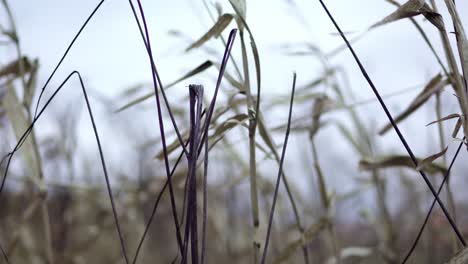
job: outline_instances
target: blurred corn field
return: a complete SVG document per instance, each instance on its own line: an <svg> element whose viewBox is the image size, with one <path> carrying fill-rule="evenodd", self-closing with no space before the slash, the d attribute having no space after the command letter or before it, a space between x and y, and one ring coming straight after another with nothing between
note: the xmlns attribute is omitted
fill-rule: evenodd
<svg viewBox="0 0 468 264"><path fill-rule="evenodd" d="M265 55L249 21L248 10L253 1L233 0L218 2L199 1L192 4L202 8L212 24L200 35L175 27L167 35L186 46L182 57L200 51L204 59L198 62L186 61L191 68L167 83L160 75L165 66L158 63L152 37L143 0L128 1L129 15L133 16L141 47L147 54L151 78L126 88L117 96L110 98L89 86L85 75L75 69L63 80L57 80L56 73L94 19L102 14L103 0L98 3L74 35L45 79L40 77L41 60L24 54L14 11L7 0L2 0L0 27L0 49L9 57L0 59L0 128L1 138L0 235L1 263L317 263L468 263L465 238L468 234L468 204L463 189L468 185L463 179L466 169L468 121L468 42L463 24L464 14L455 1L417 0L401 1L383 0L393 11L359 32L342 31L339 17L333 15L341 5L328 9L328 1L313 0L337 31L331 33L343 40L342 45L325 52L313 40L302 43L278 43L279 51L287 56L305 58L321 65L319 77L283 72L290 80L290 85L276 89L287 92L271 93L264 80L277 78L264 73L262 61ZM367 34L392 26L411 26L422 41L419 49L428 49L439 71L417 87L403 87L396 93L383 93L379 86L384 80L375 80L353 45L366 40ZM359 69L355 78L362 78L375 97L364 100L354 93L348 70L349 66ZM315 26L296 1L285 1L296 20L311 30ZM387 107L387 99L417 90L417 95L397 110ZM358 109L368 104L379 105L379 117L373 119ZM402 125L418 135L430 134L430 142L411 140ZM422 111L433 121L425 126L411 120ZM353 58L351 65L336 64L332 60L338 55ZM92 142L93 149L82 148L82 137ZM391 142L379 140L382 135L394 133ZM399 78L393 69L388 69L388 78ZM383 145L402 146L399 152ZM151 120L142 125L141 116ZM353 186L344 191L339 185ZM207 83L193 83L201 79Z"/></svg>

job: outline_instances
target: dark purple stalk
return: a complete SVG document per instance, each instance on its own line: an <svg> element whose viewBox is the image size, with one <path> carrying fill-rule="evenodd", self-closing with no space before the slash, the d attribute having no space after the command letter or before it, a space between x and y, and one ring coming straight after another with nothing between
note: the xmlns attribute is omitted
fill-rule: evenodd
<svg viewBox="0 0 468 264"><path fill-rule="evenodd" d="M265 245L261 261L261 264L265 264L267 255L271 231L271 228L273 223L273 219L278 193L280 183L281 179L281 175L283 170L283 165L287 146L290 130L291 121L293 104L295 91L296 81L296 74L294 72L292 89L289 109L288 120L282 152L280 160L279 168L277 177L276 182L272 205L269 217L269 220L267 229L267 233L265 241Z"/></svg>
<svg viewBox="0 0 468 264"><path fill-rule="evenodd" d="M187 195L188 199L187 204L187 208L184 243L184 253L182 256L182 263L186 263L188 258L186 242L190 235L191 253L192 263L198 264L198 237L197 214L197 176L196 169L197 171L198 150L200 143L200 129L203 94L203 86L199 85L189 85L190 95L190 137L191 139L189 148L187 181L188 183Z"/></svg>
<svg viewBox="0 0 468 264"><path fill-rule="evenodd" d="M169 116L175 131L180 144L181 144L184 153L187 155L188 153L184 144L182 143L184 142L181 135L177 125L172 111L165 92L164 87L161 80L155 64L154 63L154 58L151 62L154 70L153 69L153 74L155 75L162 94L164 102L169 114ZM138 28L143 42L148 53L149 56L149 51L148 38L143 31L142 27L137 15L133 2L129 0L129 3Z"/></svg>
<svg viewBox="0 0 468 264"><path fill-rule="evenodd" d="M217 83L214 98L212 101L216 99L217 90L218 90L220 86L220 82L224 73L226 66L228 60L231 52L237 30L233 29L230 33L221 64ZM168 181L166 181L165 186L161 191L161 193L155 203L151 217L147 224L146 231L150 226L157 208L159 197L165 191ZM137 260L140 249L147 233L147 230L140 239L140 243L139 245L132 263L135 264ZM174 172L176 167L179 163L184 152L182 151L179 156L170 175L172 176L173 172ZM204 125L202 141L204 141L207 135L208 131L208 126ZM214 108L214 104L212 104L209 109ZM199 152L202 151L200 147ZM211 111L212 116L213 111Z"/></svg>
<svg viewBox="0 0 468 264"><path fill-rule="evenodd" d="M152 76L155 94L156 104L158 116L158 121L159 127L163 150L164 160L165 165L166 173L168 180L172 210L176 231L176 235L180 251L182 251L182 242L175 200L174 192L171 180L169 160L168 159L163 119L162 114L161 106L158 89L156 77L154 73L155 69L155 65L152 52L150 38L147 25L146 20L142 6L140 0L137 0L145 31L147 47L148 54L150 61L152 72Z"/></svg>
<svg viewBox="0 0 468 264"><path fill-rule="evenodd" d="M197 193L197 172L198 150L200 143L200 129L203 95L203 86L192 85L188 88L190 89L192 109L191 130L192 138L191 142L189 171L190 175L189 194L188 206L191 212L190 217L187 215L190 219L190 224L188 221L186 224L191 226L191 256L193 264L198 264L198 240Z"/></svg>
<svg viewBox="0 0 468 264"><path fill-rule="evenodd" d="M319 0L323 8L343 39L360 69L364 77L372 89L380 104L391 124L405 148L415 166L417 166L417 160L410 147L401 132L384 102L378 91L361 62L348 40L322 0ZM429 188L450 224L463 246L466 246L466 243L462 235L457 226L450 215L445 206L437 194L434 188L423 171L420 170L418 171Z"/></svg>

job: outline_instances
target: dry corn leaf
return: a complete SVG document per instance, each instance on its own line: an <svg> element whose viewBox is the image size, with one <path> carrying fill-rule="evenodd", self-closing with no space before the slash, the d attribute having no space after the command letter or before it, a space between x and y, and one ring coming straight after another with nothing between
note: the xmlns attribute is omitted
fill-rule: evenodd
<svg viewBox="0 0 468 264"><path fill-rule="evenodd" d="M457 135L462 125L463 121L461 118L459 118L456 124L452 133L452 138L457 138Z"/></svg>
<svg viewBox="0 0 468 264"><path fill-rule="evenodd" d="M442 79L442 75L439 74L432 78L429 82L420 93L419 93L405 110L394 118L396 124L404 120L418 109L425 103L427 102L430 97L438 92L443 88L449 83L448 79ZM387 132L393 127L390 122L379 131L379 135L383 135Z"/></svg>
<svg viewBox="0 0 468 264"><path fill-rule="evenodd" d="M367 170L369 171L377 169L395 168L400 167L405 167L415 169L414 163L410 157L402 155L391 155L393 156L363 158L359 163L359 168L362 170ZM431 163L424 167L424 171L430 174L441 173L444 175L448 171L445 165L435 163ZM417 159L418 163L422 162L422 159Z"/></svg>
<svg viewBox="0 0 468 264"><path fill-rule="evenodd" d="M201 46L205 43L210 39L214 37L218 37L226 28L230 23L234 17L232 14L226 13L219 17L215 24L199 39L189 46L186 50L186 52L190 51L190 50Z"/></svg>
<svg viewBox="0 0 468 264"><path fill-rule="evenodd" d="M400 20L401 19L408 18L422 14L435 26L440 30L444 31L444 24L441 15L433 11L430 6L426 4L424 0L410 0L405 3L397 8L397 10L393 12L380 21L371 26L370 29Z"/></svg>
<svg viewBox="0 0 468 264"><path fill-rule="evenodd" d="M425 3L421 9L420 10L423 16L437 28L441 31L445 31L445 27L442 16L438 13L433 11L430 7L430 6Z"/></svg>
<svg viewBox="0 0 468 264"><path fill-rule="evenodd" d="M435 121L431 122L425 126L429 126L433 124L442 122L448 120L456 118L461 118L460 114L458 114L454 113L456 114L451 114L444 117Z"/></svg>
<svg viewBox="0 0 468 264"><path fill-rule="evenodd" d="M416 169L422 171L420 170L425 170L425 168L426 168L432 164L433 162L434 161L445 154L447 152L448 148L448 145L447 147L440 152L439 152L428 157L424 159L420 162L418 162L418 165Z"/></svg>
<svg viewBox="0 0 468 264"><path fill-rule="evenodd" d="M248 115L244 114L238 114L228 119L222 123L218 126L217 126L213 135L213 136L218 137L224 135L226 132L244 122L248 117Z"/></svg>
<svg viewBox="0 0 468 264"><path fill-rule="evenodd" d="M166 90L185 80L198 74L206 70L212 66L213 65L212 61L208 60L191 70L181 77L167 85L163 88ZM154 92L152 92L133 100L125 105L116 110L117 113L144 101L154 96ZM133 89L135 88L130 88Z"/></svg>

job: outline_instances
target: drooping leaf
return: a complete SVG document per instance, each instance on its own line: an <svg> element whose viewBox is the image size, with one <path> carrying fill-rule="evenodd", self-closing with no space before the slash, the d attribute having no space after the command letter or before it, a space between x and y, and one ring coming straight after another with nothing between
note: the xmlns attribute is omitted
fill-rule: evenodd
<svg viewBox="0 0 468 264"><path fill-rule="evenodd" d="M193 69L188 72L181 77L167 85L163 88L166 90L185 80L198 74L210 68L213 64L213 62L209 60L207 60ZM154 96L154 92L152 92L133 100L125 105L116 110L117 113L144 101Z"/></svg>
<svg viewBox="0 0 468 264"><path fill-rule="evenodd" d="M428 101L430 97L438 92L443 88L449 83L448 79L442 79L442 76L439 74L432 78L429 82L425 87L414 99L406 109L401 113L395 117L395 121L398 125L398 123L404 120L422 106L426 102ZM393 127L391 123L386 124L379 132L380 135L382 135L389 131Z"/></svg>
<svg viewBox="0 0 468 264"><path fill-rule="evenodd" d="M363 158L359 163L359 168L362 170L367 170L369 171L377 169L404 167L416 169L412 160L409 156L399 155L391 155L393 156ZM445 165L434 163L430 163L422 169L429 174L441 173L445 175L447 169ZM422 160L417 158L418 164L422 162Z"/></svg>
<svg viewBox="0 0 468 264"><path fill-rule="evenodd" d="M434 162L432 161L434 161L445 154L447 152L448 148L448 145L447 147L440 152L439 152L428 157L424 159L420 162L418 162L417 170L424 170Z"/></svg>
<svg viewBox="0 0 468 264"><path fill-rule="evenodd" d="M201 46L210 39L214 37L218 37L226 28L230 23L234 17L232 14L226 13L219 17L215 24L199 39L189 46L186 50L186 52L190 51L190 50Z"/></svg>
<svg viewBox="0 0 468 264"><path fill-rule="evenodd" d="M459 114L453 113L455 114L451 114L444 117L435 121L431 122L425 126L430 126L430 125L442 122L448 120L456 118L461 118L460 114Z"/></svg>
<svg viewBox="0 0 468 264"><path fill-rule="evenodd" d="M393 12L380 21L371 26L370 28L374 28L380 26L405 18L407 18L415 16L421 14L420 10L424 5L425 1L423 0L410 0L405 3L399 7L398 7L396 11Z"/></svg>
<svg viewBox="0 0 468 264"><path fill-rule="evenodd" d="M248 115L244 114L238 114L228 119L216 127L215 131L213 135L213 136L217 137L221 136L228 131L233 128L237 126L243 122L248 118Z"/></svg>
<svg viewBox="0 0 468 264"><path fill-rule="evenodd" d="M457 138L457 135L463 123L463 121L460 117L457 122L452 133L452 138Z"/></svg>

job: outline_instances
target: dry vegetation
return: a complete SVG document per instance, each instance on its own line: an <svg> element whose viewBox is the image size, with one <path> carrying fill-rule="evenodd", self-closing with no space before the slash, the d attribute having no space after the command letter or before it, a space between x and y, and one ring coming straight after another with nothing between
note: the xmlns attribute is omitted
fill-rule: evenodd
<svg viewBox="0 0 468 264"><path fill-rule="evenodd" d="M0 73L2 180L0 191L0 229L1 263L323 263L466 263L463 249L468 232L468 204L456 199L457 194L451 190L449 175L459 152L466 152L468 100L466 77L468 73L468 42L455 1L411 0L404 3L387 0L396 10L350 41L323 2L319 1L346 44L327 55L311 43L307 51L287 50L291 56L312 55L323 63L323 76L296 88L296 79L309 77L291 75L290 96L274 98L263 93L261 55L247 15L248 2L240 0L229 0L229 10L203 2L213 21L212 27L188 45L186 52L204 48L208 42L219 42L225 53L207 49L206 61L167 85L162 85L155 62L141 1L129 1L150 62L153 92L145 94L144 86L136 85L122 94L112 116L134 111L148 100L154 100L152 107L158 122L154 129L159 135L157 139L145 138L136 148L137 157L123 157L123 162L136 162L132 176L107 167L99 130L103 126L95 121L85 82L79 72L72 72L59 87L49 87L55 69L44 84L37 81L39 61L23 56L14 18L7 1L3 0L2 7L9 23L1 25L1 45L16 51L15 60L1 63ZM413 101L400 112L393 113L385 106L385 99L350 44L365 40L365 33L401 19L409 19L420 35L440 66L440 73L430 79ZM377 132L356 110L359 104L349 105L354 96L348 86L346 73L341 66L328 63L335 54L350 51L389 122ZM440 151L428 157L417 157L410 147L421 142L408 142L397 126L420 108L431 108L433 125L438 127L438 137L433 139ZM73 80L73 87L81 90L83 105L70 106L55 114L61 135L36 136L33 127L48 109L50 103L66 92L68 80ZM348 158L359 161L359 170L345 169L358 188L348 193L336 193L330 182L336 172L325 169L325 163L337 163ZM77 121L80 115L90 118L89 129L94 132L98 159L77 151ZM203 90L203 86L191 85L182 106L165 93L170 87L189 84L192 76L217 72L216 81L205 85L216 88ZM390 131L396 131L407 152L395 154L382 151L375 139ZM327 160L321 139L349 145L351 150L336 160ZM302 166L299 170L310 186L307 193L302 192L284 160L289 155ZM440 34L440 39L429 39L420 23L430 23ZM458 112L442 117L444 103L458 103ZM126 120L114 125L133 134L134 120ZM325 128L337 131L339 140L322 134ZM192 33L175 29L182 42ZM437 12L445 7L450 15L444 18ZM448 133L446 120L457 120ZM441 41L443 49L436 50L433 43ZM290 137L301 143L287 145ZM80 30L69 47L80 39ZM278 109L289 114L274 116ZM265 120L274 120L275 126ZM460 160L458 167L465 168Z"/></svg>

